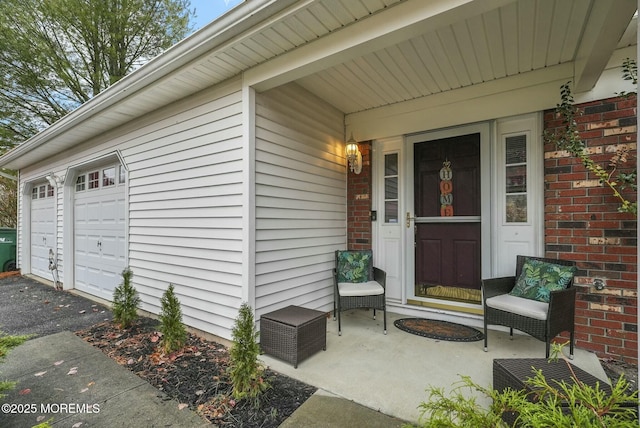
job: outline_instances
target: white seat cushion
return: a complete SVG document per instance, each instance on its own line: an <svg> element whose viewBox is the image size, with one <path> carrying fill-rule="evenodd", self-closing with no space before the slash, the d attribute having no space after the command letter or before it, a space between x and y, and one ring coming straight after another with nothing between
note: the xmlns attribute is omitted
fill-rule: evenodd
<svg viewBox="0 0 640 428"><path fill-rule="evenodd" d="M549 303L513 296L508 294L504 294L486 299L486 305L492 308L521 315L530 318L541 320L546 320L548 312Z"/></svg>
<svg viewBox="0 0 640 428"><path fill-rule="evenodd" d="M338 288L340 296L362 296L377 295L384 294L384 289L378 282L374 281L367 281L369 282L357 283L338 283Z"/></svg>

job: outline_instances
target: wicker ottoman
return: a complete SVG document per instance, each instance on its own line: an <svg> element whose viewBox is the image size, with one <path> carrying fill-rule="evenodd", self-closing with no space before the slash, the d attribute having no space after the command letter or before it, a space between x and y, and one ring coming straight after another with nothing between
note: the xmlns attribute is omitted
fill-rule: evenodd
<svg viewBox="0 0 640 428"><path fill-rule="evenodd" d="M529 378L534 377L533 368L541 371L551 386L556 386L555 382L559 382L564 381L570 385L575 383L566 362L561 360L549 363L546 359L494 359L493 364L493 387L495 390L502 391L509 387L514 390L525 390L528 394L533 390L524 382ZM571 364L572 369L579 380L585 384L595 388L597 382L599 385L599 389L609 394L611 393L611 388L608 383L593 376L581 369ZM516 412L505 412L502 417L505 422L512 426L517 416ZM635 407L631 402L628 406Z"/></svg>
<svg viewBox="0 0 640 428"><path fill-rule="evenodd" d="M263 352L291 363L296 369L299 362L322 349L326 351L326 324L327 314L323 312L296 306L290 306L261 316L260 323L260 344Z"/></svg>

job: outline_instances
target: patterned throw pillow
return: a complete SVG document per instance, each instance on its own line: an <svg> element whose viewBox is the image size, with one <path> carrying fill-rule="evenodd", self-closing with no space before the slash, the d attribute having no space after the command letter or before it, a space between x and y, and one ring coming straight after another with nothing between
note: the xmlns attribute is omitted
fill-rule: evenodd
<svg viewBox="0 0 640 428"><path fill-rule="evenodd" d="M372 270L372 253L369 251L338 251L337 270L338 282L357 283L368 282L370 273Z"/></svg>
<svg viewBox="0 0 640 428"><path fill-rule="evenodd" d="M565 266L532 259L529 259L524 262L522 271L513 289L509 294L515 296L549 303L551 290L552 291L565 289L572 280L576 270L576 266Z"/></svg>

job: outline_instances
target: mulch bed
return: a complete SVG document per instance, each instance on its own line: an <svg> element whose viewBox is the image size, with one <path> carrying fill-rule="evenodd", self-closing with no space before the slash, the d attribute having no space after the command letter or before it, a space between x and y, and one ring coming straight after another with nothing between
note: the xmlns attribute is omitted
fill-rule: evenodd
<svg viewBox="0 0 640 428"><path fill-rule="evenodd" d="M260 396L258 403L247 400L235 401L232 396L232 385L228 374L229 356L227 347L215 342L205 340L190 333L185 347L177 352L167 355L162 352L158 321L143 317L127 330L120 329L114 322L104 322L75 333L80 337L97 348L178 402L181 408L187 406L209 421L221 427L277 427L315 392L316 388L268 369L264 373L270 388Z"/></svg>

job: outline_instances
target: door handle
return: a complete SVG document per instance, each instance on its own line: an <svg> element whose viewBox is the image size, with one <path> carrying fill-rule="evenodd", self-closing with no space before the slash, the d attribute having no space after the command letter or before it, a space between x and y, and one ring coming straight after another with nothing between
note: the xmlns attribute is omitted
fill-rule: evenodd
<svg viewBox="0 0 640 428"><path fill-rule="evenodd" d="M412 220L415 220L415 217L412 217L410 213L411 212L406 212L406 227L409 228L410 228L411 224L410 224Z"/></svg>

